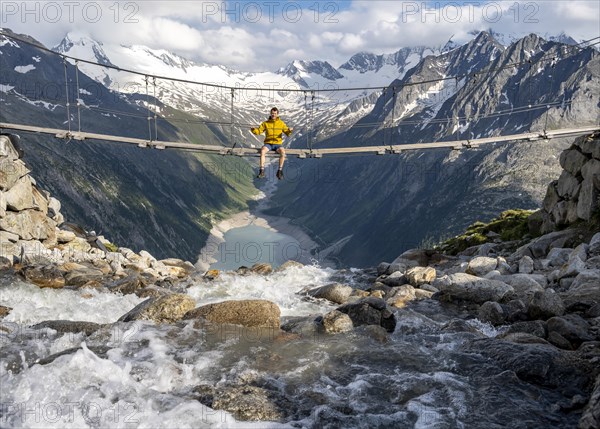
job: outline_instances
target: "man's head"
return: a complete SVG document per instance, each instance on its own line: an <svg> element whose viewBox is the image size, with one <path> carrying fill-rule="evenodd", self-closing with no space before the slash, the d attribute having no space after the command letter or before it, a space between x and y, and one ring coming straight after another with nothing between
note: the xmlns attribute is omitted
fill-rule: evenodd
<svg viewBox="0 0 600 429"><path fill-rule="evenodd" d="M270 117L273 118L277 118L278 116L278 111L277 107L273 107L270 112Z"/></svg>

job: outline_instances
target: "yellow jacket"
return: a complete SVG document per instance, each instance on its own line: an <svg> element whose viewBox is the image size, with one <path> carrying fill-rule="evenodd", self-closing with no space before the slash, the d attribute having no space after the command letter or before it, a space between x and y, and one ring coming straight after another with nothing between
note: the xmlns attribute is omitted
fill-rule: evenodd
<svg viewBox="0 0 600 429"><path fill-rule="evenodd" d="M282 120L278 116L276 120L269 119L265 121L257 128L251 128L252 133L258 135L266 132L266 136L264 142L266 144L282 144L282 133L285 133L288 137L292 132Z"/></svg>

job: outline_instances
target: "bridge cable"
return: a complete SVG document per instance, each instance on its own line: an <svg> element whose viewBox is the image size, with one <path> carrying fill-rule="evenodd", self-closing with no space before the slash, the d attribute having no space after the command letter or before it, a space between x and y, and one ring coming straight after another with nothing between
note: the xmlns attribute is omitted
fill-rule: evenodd
<svg viewBox="0 0 600 429"><path fill-rule="evenodd" d="M67 136L70 140L71 132L71 123L70 110L68 82L67 67L67 62L65 57L63 55L63 63L65 80L66 102L65 107L66 105L67 118L68 128L68 132Z"/></svg>
<svg viewBox="0 0 600 429"><path fill-rule="evenodd" d="M237 143L234 139L234 109L235 89L231 87L231 101L230 110L231 108L230 115L230 143L233 142L231 150L233 150L235 147Z"/></svg>
<svg viewBox="0 0 600 429"><path fill-rule="evenodd" d="M156 95L156 77L153 77L153 84L154 104L154 122L155 140L159 141L158 132L157 120L158 112L157 114L158 106L158 101Z"/></svg>
<svg viewBox="0 0 600 429"><path fill-rule="evenodd" d="M551 92L553 90L556 71L556 61L551 62L551 71L552 75L550 87L549 88ZM545 119L543 131L543 134L546 135L547 130L548 120L550 108L550 103L547 104L547 109L545 113Z"/></svg>
<svg viewBox="0 0 600 429"><path fill-rule="evenodd" d="M78 61L75 62L76 82L76 98L77 102L78 126L78 132L81 132L81 111L80 107L81 107L80 97L79 78L79 74Z"/></svg>
<svg viewBox="0 0 600 429"><path fill-rule="evenodd" d="M150 107L150 99L148 87L148 80L149 78L147 74L145 77L145 85L147 100L147 104L146 109L147 111L146 116L148 127L149 137L149 141L152 142L153 141L152 136L151 124Z"/></svg>
<svg viewBox="0 0 600 429"><path fill-rule="evenodd" d="M315 96L315 92L313 89L311 92L311 113L310 118L311 116L310 130L309 147L309 151L312 155L313 150L312 149L313 136L314 128L314 115L315 117L314 110Z"/></svg>
<svg viewBox="0 0 600 429"><path fill-rule="evenodd" d="M395 115L396 97L396 89L394 86L393 90L392 101L392 115L391 119L390 136L390 150L393 150L394 134Z"/></svg>

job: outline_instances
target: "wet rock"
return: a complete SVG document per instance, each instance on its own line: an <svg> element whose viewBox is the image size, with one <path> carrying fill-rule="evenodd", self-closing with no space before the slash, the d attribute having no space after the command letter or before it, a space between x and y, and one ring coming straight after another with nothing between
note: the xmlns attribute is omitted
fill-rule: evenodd
<svg viewBox="0 0 600 429"><path fill-rule="evenodd" d="M528 308L524 301L520 299L515 299L507 302L505 306L503 307L507 313L507 320L512 323L513 322L524 321L528 319Z"/></svg>
<svg viewBox="0 0 600 429"><path fill-rule="evenodd" d="M578 348L581 343L585 341L590 341L595 340L593 336L589 334L590 325L585 319L575 314L569 314L561 317L552 317L547 322L548 333L556 332L571 343L573 349Z"/></svg>
<svg viewBox="0 0 600 429"><path fill-rule="evenodd" d="M103 325L91 322L79 321L51 320L53 321L45 321L31 326L32 329L41 329L48 328L56 331L60 334L71 333L78 333L82 332L89 336L98 330L103 327Z"/></svg>
<svg viewBox="0 0 600 429"><path fill-rule="evenodd" d="M48 265L46 266L29 266L24 268L21 272L25 280L36 285L41 288L50 288L59 289L64 287L66 283L65 279L61 270L59 270L55 265Z"/></svg>
<svg viewBox="0 0 600 429"><path fill-rule="evenodd" d="M144 298L154 298L168 295L172 293L171 291L165 288L154 285L151 285L141 289L138 289L134 292L137 297Z"/></svg>
<svg viewBox="0 0 600 429"><path fill-rule="evenodd" d="M302 268L305 266L301 263L293 260L288 260L277 268L275 271L277 272L281 272L290 269L295 268L297 269Z"/></svg>
<svg viewBox="0 0 600 429"><path fill-rule="evenodd" d="M275 393L259 387L253 386L241 386L214 388L203 386L194 389L198 395L197 399L204 404L216 410L224 410L232 414L237 420L246 421L281 421L285 416L284 410L289 407L285 400Z"/></svg>
<svg viewBox="0 0 600 429"><path fill-rule="evenodd" d="M426 283L430 283L435 280L436 276L436 270L431 267L413 267L408 270L405 275L409 283L414 287L418 287Z"/></svg>
<svg viewBox="0 0 600 429"><path fill-rule="evenodd" d="M442 299L455 299L469 301L481 304L487 301L500 301L507 295L514 293L514 289L509 285L500 281L481 278L464 273L455 273L438 279L434 282L433 286L440 290Z"/></svg>
<svg viewBox="0 0 600 429"><path fill-rule="evenodd" d="M563 302L559 295L549 290L546 290L541 292L535 292L528 306L528 314L531 319L539 319L546 320L552 317L564 315L565 307Z"/></svg>
<svg viewBox="0 0 600 429"><path fill-rule="evenodd" d="M336 333L347 332L352 330L354 326L352 320L348 315L337 310L334 310L329 312L324 315L321 322L322 322L325 332L330 333Z"/></svg>
<svg viewBox="0 0 600 429"><path fill-rule="evenodd" d="M2 319L6 317L12 310L12 308L0 305L0 319Z"/></svg>
<svg viewBox="0 0 600 429"><path fill-rule="evenodd" d="M342 304L346 303L353 291L352 287L343 284L337 283L333 283L324 286L308 290L306 293L308 295L318 299L324 299L338 304Z"/></svg>
<svg viewBox="0 0 600 429"><path fill-rule="evenodd" d="M496 269L498 261L494 258L486 257L483 256L474 258L469 262L465 273L477 276L482 277L491 271Z"/></svg>
<svg viewBox="0 0 600 429"><path fill-rule="evenodd" d="M391 288L390 290L385 296L386 303L392 307L401 308L405 307L407 303L411 301L416 299L416 291L414 287L410 285L404 285Z"/></svg>
<svg viewBox="0 0 600 429"><path fill-rule="evenodd" d="M407 279L405 275L404 276L403 271L396 271L386 277L381 279L380 281L386 285L392 287L403 285L407 283Z"/></svg>
<svg viewBox="0 0 600 429"><path fill-rule="evenodd" d="M253 265L250 269L253 273L264 275L272 274L273 270L273 269L270 264L264 263L258 263Z"/></svg>
<svg viewBox="0 0 600 429"><path fill-rule="evenodd" d="M275 303L265 300L233 300L218 303L210 304L196 308L190 311L185 315L184 319L194 319L201 318L214 323L221 324L232 324L250 327L267 327L280 328L280 309Z"/></svg>
<svg viewBox="0 0 600 429"><path fill-rule="evenodd" d="M381 326L389 332L393 332L396 325L396 320L394 314L384 300L370 297L367 297L352 303L349 303L337 308L337 310L350 316L354 326L369 325L376 325Z"/></svg>
<svg viewBox="0 0 600 429"><path fill-rule="evenodd" d="M519 273L525 274L529 274L533 273L534 269L534 262L532 258L526 255L527 256L523 256L519 262Z"/></svg>
<svg viewBox="0 0 600 429"><path fill-rule="evenodd" d="M217 279L220 275L220 271L215 269L211 270L209 270L203 275L203 279L204 278L211 281Z"/></svg>
<svg viewBox="0 0 600 429"><path fill-rule="evenodd" d="M542 386L556 389L564 395L571 397L586 391L591 380L593 364L570 353L564 352L550 345L542 344L520 344L492 338L485 338L481 339L474 339L459 347L463 350L480 355L494 363L503 370L513 371L523 381ZM477 368L472 371L481 371L485 375L486 368Z"/></svg>
<svg viewBox="0 0 600 429"><path fill-rule="evenodd" d="M90 268L84 266L67 272L64 277L65 277L66 285L71 286L81 286L91 281L100 281L104 278L104 274L100 269Z"/></svg>
<svg viewBox="0 0 600 429"><path fill-rule="evenodd" d="M322 322L322 317L308 316L303 316L299 317L287 317L281 325L281 330L292 333L298 334L309 337L317 335L321 330L323 326L321 322Z"/></svg>
<svg viewBox="0 0 600 429"><path fill-rule="evenodd" d="M46 365L50 364L59 357L73 354L83 349L86 350L86 353L93 353L97 358L106 359L108 351L113 347L100 345L100 346L85 346L76 347L68 349L62 351L38 360L36 363L40 365Z"/></svg>
<svg viewBox="0 0 600 429"><path fill-rule="evenodd" d="M169 268L170 268L170 274L176 277L181 278L191 275L195 270L194 265L188 261L184 261L180 259L172 258L166 258L168 259L163 259L157 262Z"/></svg>
<svg viewBox="0 0 600 429"><path fill-rule="evenodd" d="M478 318L483 322L489 323L494 326L498 326L504 324L507 318L507 315L503 307L499 303L492 301L488 301L481 306L478 311Z"/></svg>
<svg viewBox="0 0 600 429"><path fill-rule="evenodd" d="M138 290L146 287L148 283L137 273L133 273L124 278L118 280L114 282L107 285L107 287L112 293L133 294Z"/></svg>
<svg viewBox="0 0 600 429"><path fill-rule="evenodd" d="M578 429L595 429L600 428L600 374L596 378L593 390L590 398L583 412L582 416L579 421Z"/></svg>
<svg viewBox="0 0 600 429"><path fill-rule="evenodd" d="M356 331L357 333L362 334L380 343L384 344L389 342L390 336L387 330L380 326L374 325L365 325L357 328Z"/></svg>
<svg viewBox="0 0 600 429"><path fill-rule="evenodd" d="M377 275L380 276L384 274L388 273L388 270L391 264L386 262L383 262L379 264L377 268Z"/></svg>
<svg viewBox="0 0 600 429"><path fill-rule="evenodd" d="M546 323L537 319L536 321L528 321L518 322L510 325L506 333L525 333L536 336L540 338L546 338L547 334Z"/></svg>
<svg viewBox="0 0 600 429"><path fill-rule="evenodd" d="M547 337L548 342L561 349L566 350L573 350L573 347L570 342L557 332L549 332L548 336Z"/></svg>
<svg viewBox="0 0 600 429"><path fill-rule="evenodd" d="M511 343L531 345L534 344L550 345L550 343L544 339L534 335L526 333L518 332L508 333L502 336L502 340L511 342Z"/></svg>
<svg viewBox="0 0 600 429"><path fill-rule="evenodd" d="M141 303L120 318L119 321L124 322L128 322L136 320L148 320L157 323L173 323L182 319L190 311L196 306L195 300L188 295L182 294L172 294L155 298L151 298Z"/></svg>

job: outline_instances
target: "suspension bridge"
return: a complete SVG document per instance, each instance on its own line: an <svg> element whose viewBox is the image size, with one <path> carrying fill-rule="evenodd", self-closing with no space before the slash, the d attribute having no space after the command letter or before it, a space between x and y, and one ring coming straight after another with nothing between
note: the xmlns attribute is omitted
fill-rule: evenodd
<svg viewBox="0 0 600 429"><path fill-rule="evenodd" d="M182 83L189 83L223 89L231 91L231 119L227 122L210 122L230 127L230 140L233 140L233 127L243 125L234 121L234 101L236 88L228 86L153 75L77 58L55 52L25 39L0 31L0 35L24 43L32 45L36 48L62 57L65 74L66 102L64 106L67 112L66 129L49 128L36 125L0 122L0 130L6 131L45 134L64 140L110 142L136 146L140 148L161 150L172 149L221 155L230 155L244 157L259 155L260 149L256 147L238 147L234 140L232 147L193 143L181 141L163 141L158 139L157 120L158 116L157 111L151 112L149 108L147 117L149 132L148 138L137 138L118 135L89 132L81 129L81 104L77 98L77 130L73 129L70 107L67 71L67 60L73 60L76 74L77 94L79 94L79 62L144 76L146 84L146 93L149 101L148 84L152 78L156 94L156 78ZM391 155L409 151L417 151L435 149L444 149L457 150L475 148L487 144L546 140L556 138L575 137L600 132L600 123L576 127L548 130L544 127L541 131L480 138L412 143L391 142L387 144L378 145L326 148L314 148L309 136L306 148L286 148L286 154L303 159L335 155L341 156L354 155ZM314 104L315 92L373 90L393 93L394 105L398 87L388 86L380 88L341 88L322 90L288 89L284 91L303 92L305 97L305 107L308 92ZM497 68L476 73L472 76L468 75L445 77L424 81L402 83L400 87L428 84L454 79L457 83L461 79L498 71ZM546 108L546 124L548 109L562 103L546 103L542 105L529 106L519 112ZM531 69L532 61L507 64L502 69L510 68L526 65ZM544 55L536 62L549 61L554 65L557 57ZM493 112L494 116L505 115L515 113L513 109L505 112ZM150 121L154 121L155 132L153 137ZM395 107L392 107L392 126L394 123ZM261 90L260 88L244 88L244 91ZM268 152L268 156L279 156ZM469 116L462 118L469 122Z"/></svg>

